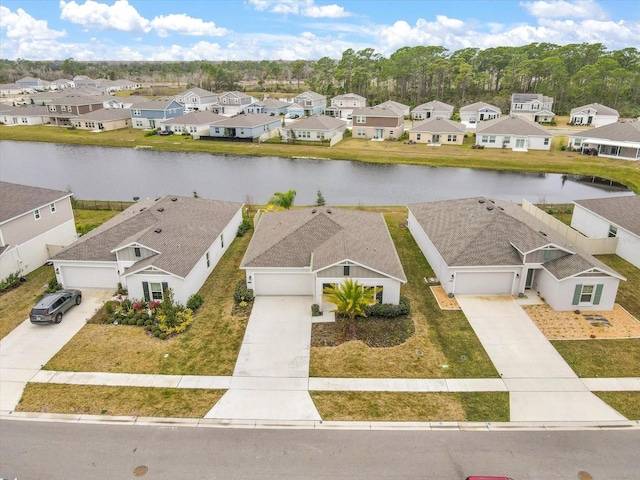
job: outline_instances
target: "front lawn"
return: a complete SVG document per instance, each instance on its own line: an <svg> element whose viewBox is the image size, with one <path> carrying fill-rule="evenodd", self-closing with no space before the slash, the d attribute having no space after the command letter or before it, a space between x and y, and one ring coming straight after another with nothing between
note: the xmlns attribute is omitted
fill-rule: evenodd
<svg viewBox="0 0 640 480"><path fill-rule="evenodd" d="M628 419L631 420L640 420L640 392L635 391L625 392L610 392L594 392L596 395Z"/></svg>

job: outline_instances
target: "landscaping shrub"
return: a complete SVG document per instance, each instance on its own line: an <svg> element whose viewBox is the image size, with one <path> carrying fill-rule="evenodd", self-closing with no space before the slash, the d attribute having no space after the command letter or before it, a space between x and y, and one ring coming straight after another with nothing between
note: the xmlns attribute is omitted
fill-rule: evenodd
<svg viewBox="0 0 640 480"><path fill-rule="evenodd" d="M21 281L24 281L23 277L22 277L17 273L12 273L5 279L0 281L0 292L8 290L19 285Z"/></svg>
<svg viewBox="0 0 640 480"><path fill-rule="evenodd" d="M409 316L411 313L410 301L405 297L401 297L398 305L390 304L378 304L378 303L366 306L365 311L367 317L376 317L391 318L403 316Z"/></svg>
<svg viewBox="0 0 640 480"><path fill-rule="evenodd" d="M254 297L253 290L247 288L245 280L239 280L236 285L234 293L234 304L240 304L240 302L247 302L252 301Z"/></svg>
<svg viewBox="0 0 640 480"><path fill-rule="evenodd" d="M195 312L197 311L204 301L203 296L197 293L192 295L191 295L187 301L187 305L186 303L187 308Z"/></svg>
<svg viewBox="0 0 640 480"><path fill-rule="evenodd" d="M241 237L248 232L251 228L251 222L247 219L243 219L241 224L239 226L236 235L237 237Z"/></svg>
<svg viewBox="0 0 640 480"><path fill-rule="evenodd" d="M117 287L116 294L118 295L128 295L128 290L120 283L119 282Z"/></svg>
<svg viewBox="0 0 640 480"><path fill-rule="evenodd" d="M145 320L143 319L138 319L136 322L137 326L144 326Z"/></svg>
<svg viewBox="0 0 640 480"><path fill-rule="evenodd" d="M112 315L115 311L115 307L117 304L116 302L112 301L107 301L104 306L106 314Z"/></svg>
<svg viewBox="0 0 640 480"><path fill-rule="evenodd" d="M157 130L149 130L151 131L147 131L144 133L144 137L148 137L153 136L158 134Z"/></svg>
<svg viewBox="0 0 640 480"><path fill-rule="evenodd" d="M313 317L319 316L321 315L320 308L318 304L312 304L311 307L311 312Z"/></svg>

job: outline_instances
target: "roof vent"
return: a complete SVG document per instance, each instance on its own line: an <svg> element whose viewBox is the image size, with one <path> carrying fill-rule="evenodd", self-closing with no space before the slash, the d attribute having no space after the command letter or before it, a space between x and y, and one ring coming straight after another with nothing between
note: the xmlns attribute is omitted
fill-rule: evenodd
<svg viewBox="0 0 640 480"><path fill-rule="evenodd" d="M490 199L489 198L489 202L493 204L494 202L495 204L494 200Z"/></svg>
<svg viewBox="0 0 640 480"><path fill-rule="evenodd" d="M325 211L329 214L333 213L331 212L333 211L329 208Z"/></svg>
<svg viewBox="0 0 640 480"><path fill-rule="evenodd" d="M502 211L504 211L504 208L500 206L498 208Z"/></svg>
<svg viewBox="0 0 640 480"><path fill-rule="evenodd" d="M162 228L157 228L153 231L156 233L160 233L162 232Z"/></svg>
<svg viewBox="0 0 640 480"><path fill-rule="evenodd" d="M177 197L173 197L171 200L171 201L176 202L177 201Z"/></svg>
<svg viewBox="0 0 640 480"><path fill-rule="evenodd" d="M164 207L159 207L157 210L158 212L162 212L164 211Z"/></svg>
<svg viewBox="0 0 640 480"><path fill-rule="evenodd" d="M548 235L543 231L539 231L539 232L541 235L546 237Z"/></svg>
<svg viewBox="0 0 640 480"><path fill-rule="evenodd" d="M489 205L485 208L488 208L486 209L490 211L493 210L493 207Z"/></svg>
<svg viewBox="0 0 640 480"><path fill-rule="evenodd" d="M482 204L486 202L485 201L484 199L480 199L479 201L478 199L478 203Z"/></svg>
<svg viewBox="0 0 640 480"><path fill-rule="evenodd" d="M146 210L146 207L142 207L140 210L140 212L142 212Z"/></svg>
<svg viewBox="0 0 640 480"><path fill-rule="evenodd" d="M317 212L317 208L316 210L315 208L311 210L311 213L314 214Z"/></svg>
<svg viewBox="0 0 640 480"><path fill-rule="evenodd" d="M140 198L141 197L135 196L133 198L134 202L137 202Z"/></svg>

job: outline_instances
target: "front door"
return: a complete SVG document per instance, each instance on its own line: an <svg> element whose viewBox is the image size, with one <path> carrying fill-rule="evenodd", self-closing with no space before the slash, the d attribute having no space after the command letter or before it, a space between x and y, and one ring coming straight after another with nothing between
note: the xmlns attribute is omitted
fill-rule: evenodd
<svg viewBox="0 0 640 480"><path fill-rule="evenodd" d="M380 139L383 138L383 129L379 128L376 128L376 132L375 137Z"/></svg>
<svg viewBox="0 0 640 480"><path fill-rule="evenodd" d="M528 269L527 274L525 286L526 290L532 288L534 279L535 269Z"/></svg>
<svg viewBox="0 0 640 480"><path fill-rule="evenodd" d="M150 124L150 128L155 130L156 126L155 120L150 120L149 122Z"/></svg>
<svg viewBox="0 0 640 480"><path fill-rule="evenodd" d="M518 138L517 140L516 138L516 143L515 148L518 149L524 149L525 147L525 139L523 138Z"/></svg>

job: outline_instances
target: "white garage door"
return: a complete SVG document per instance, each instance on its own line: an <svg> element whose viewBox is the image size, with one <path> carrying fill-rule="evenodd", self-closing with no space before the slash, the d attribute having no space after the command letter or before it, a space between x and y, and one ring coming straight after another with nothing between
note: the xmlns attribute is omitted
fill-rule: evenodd
<svg viewBox="0 0 640 480"><path fill-rule="evenodd" d="M514 276L514 272L460 272L456 274L454 290L456 294L512 294L512 289Z"/></svg>
<svg viewBox="0 0 640 480"><path fill-rule="evenodd" d="M288 273L284 274L264 273L258 273L254 275L253 284L255 295L313 295L313 276L309 273Z"/></svg>
<svg viewBox="0 0 640 480"><path fill-rule="evenodd" d="M102 267L92 266L83 267L77 266L59 266L63 284L65 288L116 288L118 283L118 277L116 268L112 266L106 266Z"/></svg>

